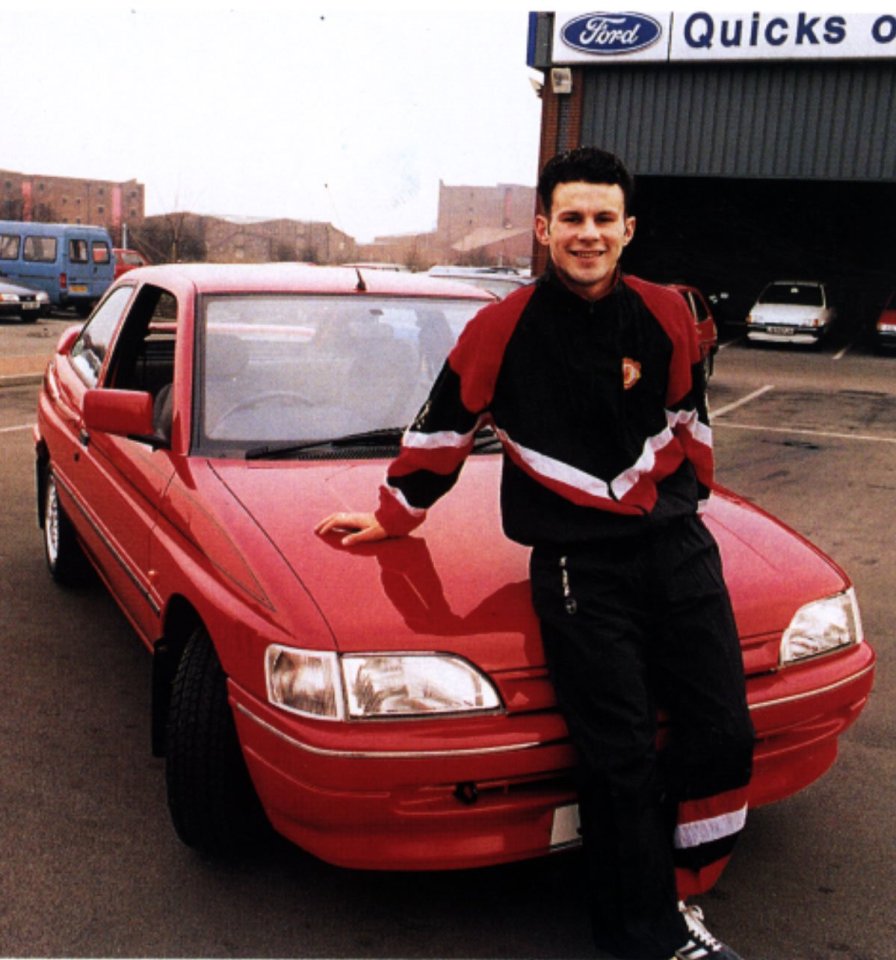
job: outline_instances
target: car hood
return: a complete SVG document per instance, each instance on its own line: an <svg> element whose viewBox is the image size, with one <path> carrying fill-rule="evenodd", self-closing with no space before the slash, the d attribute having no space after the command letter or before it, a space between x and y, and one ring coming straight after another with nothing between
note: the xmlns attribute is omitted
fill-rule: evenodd
<svg viewBox="0 0 896 960"><path fill-rule="evenodd" d="M332 512L373 509L384 471L383 461L339 462L219 462L213 467L223 483L263 530L311 596L329 624L340 650L453 650L495 670L544 662L529 598L527 549L508 540L501 532L498 497L499 457L471 457L455 489L432 509L425 523L410 536L351 548L342 547L336 534L322 537L314 533L315 525ZM715 493L705 520L720 544L726 575L749 670L768 669L777 664L777 641L796 610L806 602L845 589L844 574L814 547L776 520L726 491Z"/></svg>

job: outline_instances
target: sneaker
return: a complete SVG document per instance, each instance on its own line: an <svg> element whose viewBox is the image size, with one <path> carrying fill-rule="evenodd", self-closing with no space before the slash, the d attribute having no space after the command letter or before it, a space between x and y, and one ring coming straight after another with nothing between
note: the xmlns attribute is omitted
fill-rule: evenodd
<svg viewBox="0 0 896 960"><path fill-rule="evenodd" d="M721 960L743 960L735 952L712 936L704 924L702 911L698 906L688 905L681 900L678 907L687 925L690 938L687 943L676 951L672 960Z"/></svg>

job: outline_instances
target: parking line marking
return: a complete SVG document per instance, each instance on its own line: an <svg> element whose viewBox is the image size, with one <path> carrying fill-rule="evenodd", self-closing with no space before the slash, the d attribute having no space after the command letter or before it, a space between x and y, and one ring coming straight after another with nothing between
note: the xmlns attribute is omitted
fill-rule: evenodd
<svg viewBox="0 0 896 960"><path fill-rule="evenodd" d="M22 425L4 427L0 428L0 433L6 433L24 430L28 430L32 428L34 424L26 424Z"/></svg>
<svg viewBox="0 0 896 960"><path fill-rule="evenodd" d="M785 434L798 434L833 439L857 440L869 442L876 442L890 444L896 444L896 437L883 437L870 435L827 431L820 431L802 428L777 427L759 424L749 424L724 422L716 426L736 429Z"/></svg>
<svg viewBox="0 0 896 960"><path fill-rule="evenodd" d="M773 385L766 385L738 400L723 406L716 410L710 409L711 420L730 412L748 403L769 391L775 388Z"/></svg>
<svg viewBox="0 0 896 960"><path fill-rule="evenodd" d="M833 355L832 360L836 361L841 359L851 348L853 344L849 343L839 351Z"/></svg>

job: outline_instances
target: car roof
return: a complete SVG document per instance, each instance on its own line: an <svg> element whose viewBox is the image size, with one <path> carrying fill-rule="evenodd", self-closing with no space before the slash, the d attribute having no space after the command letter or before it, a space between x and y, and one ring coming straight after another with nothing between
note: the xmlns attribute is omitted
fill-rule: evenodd
<svg viewBox="0 0 896 960"><path fill-rule="evenodd" d="M436 265L430 268L428 272L430 276L470 276L516 279L526 282L532 278L523 275L513 268L487 267L474 267L440 266Z"/></svg>
<svg viewBox="0 0 896 960"><path fill-rule="evenodd" d="M460 283L419 274L350 267L322 266L291 263L247 264L210 264L191 263L140 267L122 276L120 283L141 282L178 285L190 284L197 293L300 293L345 294L364 293L387 296L452 297L488 301L493 299L488 292Z"/></svg>

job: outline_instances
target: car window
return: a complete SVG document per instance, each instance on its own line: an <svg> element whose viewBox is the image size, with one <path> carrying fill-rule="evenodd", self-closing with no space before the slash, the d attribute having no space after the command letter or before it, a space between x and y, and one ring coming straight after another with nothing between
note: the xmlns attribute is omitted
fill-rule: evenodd
<svg viewBox="0 0 896 960"><path fill-rule="evenodd" d="M800 284L776 283L768 286L763 292L759 299L760 303L790 304L804 306L823 306L822 288L816 284Z"/></svg>
<svg viewBox="0 0 896 960"><path fill-rule="evenodd" d="M20 238L18 235L6 234L0 234L0 260L13 260L18 258L20 247Z"/></svg>
<svg viewBox="0 0 896 960"><path fill-rule="evenodd" d="M147 391L157 396L160 390L173 381L177 307L176 296L169 291L154 285L144 285L135 298L122 325L109 365L106 385L120 389Z"/></svg>
<svg viewBox="0 0 896 960"><path fill-rule="evenodd" d="M108 264L111 260L111 248L105 241L95 241L91 243L92 251L92 259L95 264Z"/></svg>
<svg viewBox="0 0 896 960"><path fill-rule="evenodd" d="M709 315L709 311L704 299L698 294L691 291L691 296L696 322L701 323L708 319Z"/></svg>
<svg viewBox="0 0 896 960"><path fill-rule="evenodd" d="M84 239L71 239L69 242L69 260L73 263L88 263L88 242Z"/></svg>
<svg viewBox="0 0 896 960"><path fill-rule="evenodd" d="M200 373L201 418L197 426L199 444L230 448L267 442L321 440L367 431L402 427L413 419L461 329L483 302L475 300L305 296L236 296L205 298L201 307L204 334L197 363Z"/></svg>
<svg viewBox="0 0 896 960"><path fill-rule="evenodd" d="M129 286L116 288L97 309L82 331L72 348L70 356L72 364L89 388L95 386L122 314L133 292L133 288Z"/></svg>
<svg viewBox="0 0 896 960"><path fill-rule="evenodd" d="M25 236L23 252L23 260L30 262L55 262L57 255L57 240L53 237Z"/></svg>

